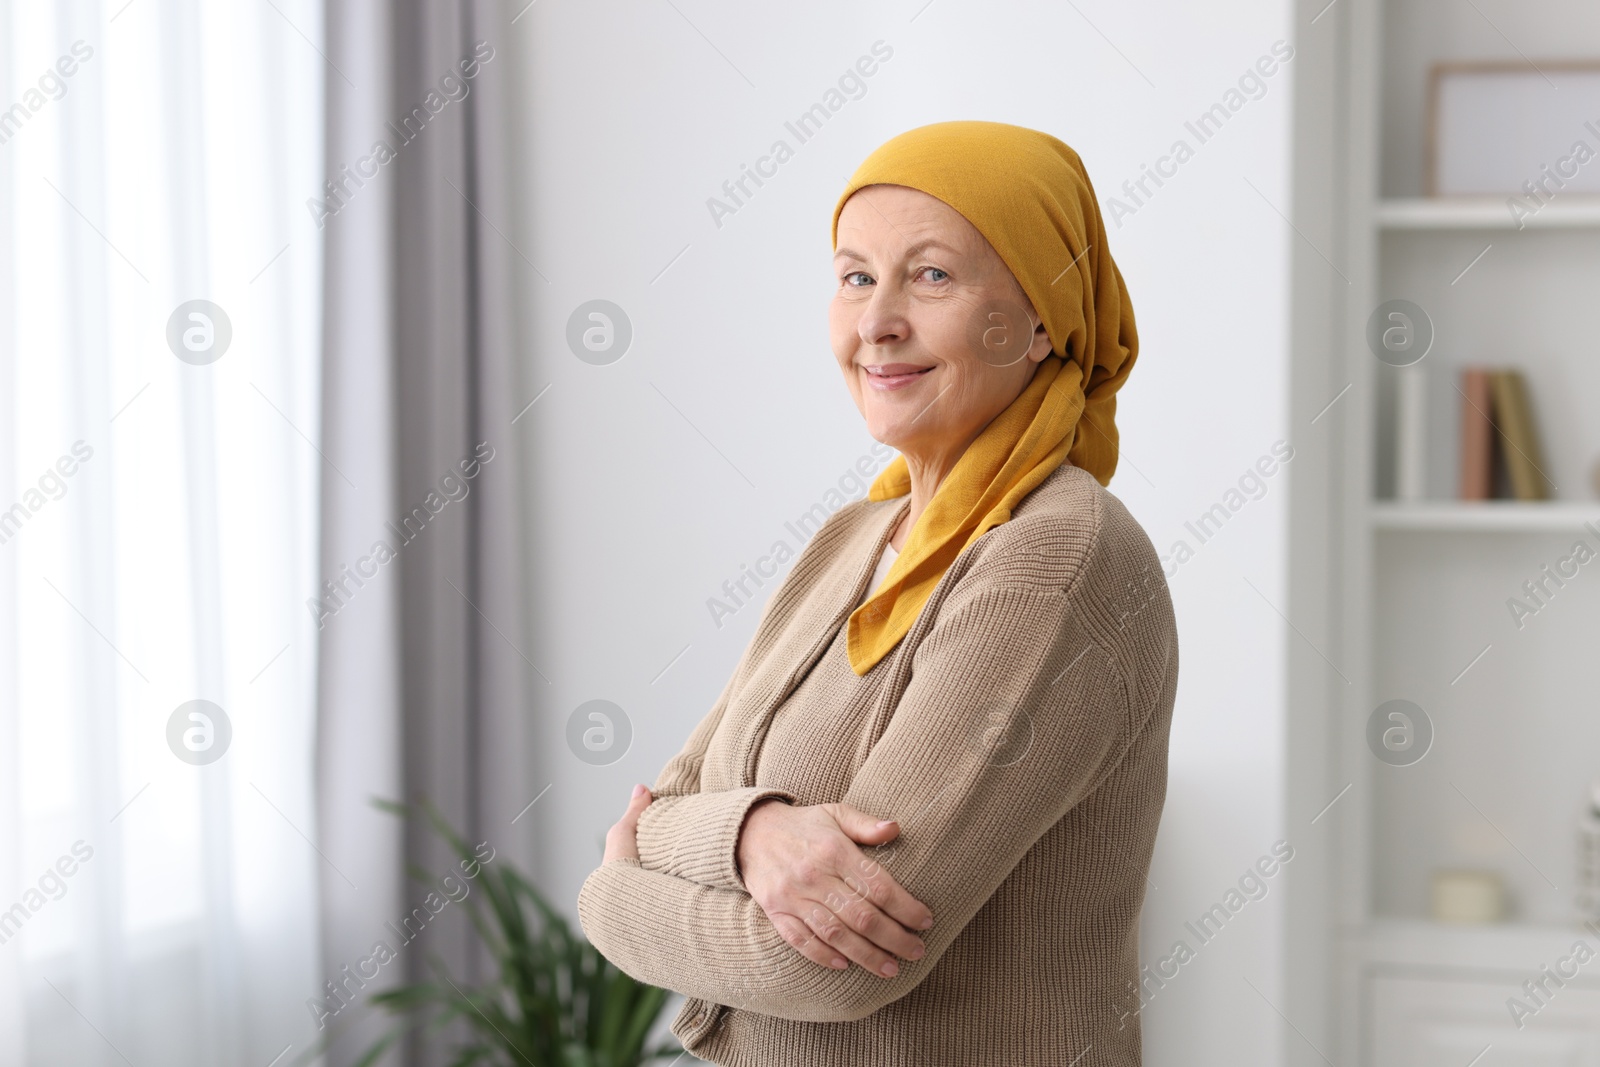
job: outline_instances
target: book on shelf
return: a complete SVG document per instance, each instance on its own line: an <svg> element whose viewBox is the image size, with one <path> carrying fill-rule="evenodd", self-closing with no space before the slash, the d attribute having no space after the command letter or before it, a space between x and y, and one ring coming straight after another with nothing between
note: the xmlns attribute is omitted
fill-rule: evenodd
<svg viewBox="0 0 1600 1067"><path fill-rule="evenodd" d="M1511 499L1530 501L1549 500L1551 488L1526 380L1518 369L1503 367L1471 366L1461 369L1459 389L1461 397L1459 498L1465 500Z"/></svg>
<svg viewBox="0 0 1600 1067"><path fill-rule="evenodd" d="M1517 500L1542 500L1548 498L1549 482L1544 472L1546 464L1540 449L1525 381L1519 371L1508 369L1492 372L1491 379L1495 416L1500 432L1502 461Z"/></svg>
<svg viewBox="0 0 1600 1067"><path fill-rule="evenodd" d="M1482 500L1491 499L1496 435L1492 426L1492 402L1488 370L1478 367L1467 367L1460 371L1462 403L1460 426L1460 500Z"/></svg>

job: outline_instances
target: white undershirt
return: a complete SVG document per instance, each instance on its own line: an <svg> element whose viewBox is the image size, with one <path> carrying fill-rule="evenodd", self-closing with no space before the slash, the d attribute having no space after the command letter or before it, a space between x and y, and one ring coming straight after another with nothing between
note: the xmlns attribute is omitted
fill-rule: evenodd
<svg viewBox="0 0 1600 1067"><path fill-rule="evenodd" d="M862 604L878 589L898 554L890 542L886 541L883 553L861 599Z"/></svg>

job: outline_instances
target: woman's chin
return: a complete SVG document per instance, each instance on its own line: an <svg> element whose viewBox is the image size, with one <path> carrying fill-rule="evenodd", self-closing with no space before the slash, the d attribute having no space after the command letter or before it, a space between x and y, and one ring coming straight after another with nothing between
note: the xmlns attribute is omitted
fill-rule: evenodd
<svg viewBox="0 0 1600 1067"><path fill-rule="evenodd" d="M903 416L897 412L890 415L880 412L869 414L866 423L869 434L877 441L902 453L913 439L913 435L909 430L910 415Z"/></svg>

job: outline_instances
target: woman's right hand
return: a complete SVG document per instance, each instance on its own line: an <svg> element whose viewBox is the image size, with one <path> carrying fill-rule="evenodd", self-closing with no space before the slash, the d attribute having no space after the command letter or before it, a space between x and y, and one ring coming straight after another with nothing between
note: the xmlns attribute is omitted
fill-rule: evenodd
<svg viewBox="0 0 1600 1067"><path fill-rule="evenodd" d="M872 973L887 978L899 973L895 957L913 960L922 958L926 946L914 932L932 926L932 912L898 885L882 866L861 851L857 844L882 845L896 838L900 827L842 803L797 806L770 797L749 809L737 845L737 861L745 886L786 940L805 956L824 966L844 969L852 959Z"/></svg>

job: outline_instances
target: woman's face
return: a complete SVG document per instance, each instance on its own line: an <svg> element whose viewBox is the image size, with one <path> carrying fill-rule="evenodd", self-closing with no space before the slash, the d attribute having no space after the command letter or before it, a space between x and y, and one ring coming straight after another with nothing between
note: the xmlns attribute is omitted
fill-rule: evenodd
<svg viewBox="0 0 1600 1067"><path fill-rule="evenodd" d="M960 213L931 195L902 186L873 184L854 193L841 210L834 263L837 286L830 308L830 341L848 386L872 436L911 457L952 462L983 429L1021 393L1052 345L1021 287L989 242Z"/></svg>

